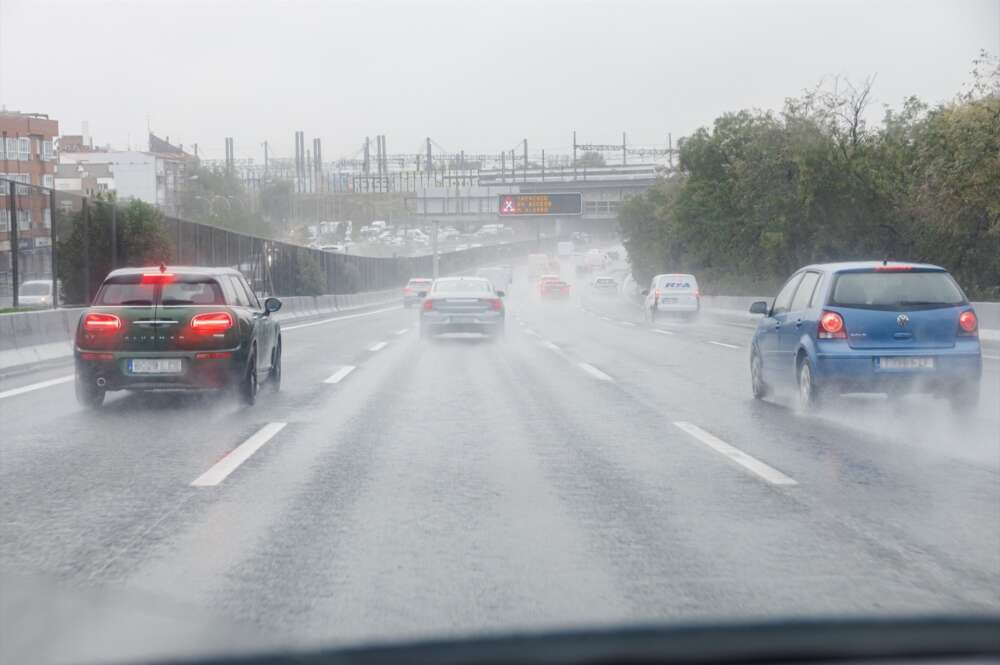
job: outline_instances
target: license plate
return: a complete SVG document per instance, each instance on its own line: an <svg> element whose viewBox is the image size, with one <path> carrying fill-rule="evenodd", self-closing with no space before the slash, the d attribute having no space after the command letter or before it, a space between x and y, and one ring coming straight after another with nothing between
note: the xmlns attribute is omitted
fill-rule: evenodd
<svg viewBox="0 0 1000 665"><path fill-rule="evenodd" d="M678 298L667 297L663 297L665 298L661 298L661 303L664 304L674 304L678 302Z"/></svg>
<svg viewBox="0 0 1000 665"><path fill-rule="evenodd" d="M131 359L129 362L129 371L133 374L177 374L182 372L182 359Z"/></svg>
<svg viewBox="0 0 1000 665"><path fill-rule="evenodd" d="M454 316L450 318L450 323L471 323L475 321L475 318L471 316Z"/></svg>
<svg viewBox="0 0 1000 665"><path fill-rule="evenodd" d="M878 366L882 369L934 369L934 357L878 357Z"/></svg>

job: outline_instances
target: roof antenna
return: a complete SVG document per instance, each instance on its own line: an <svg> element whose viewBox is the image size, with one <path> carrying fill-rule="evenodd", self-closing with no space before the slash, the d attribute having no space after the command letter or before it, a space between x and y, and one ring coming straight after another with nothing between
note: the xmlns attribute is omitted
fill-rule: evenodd
<svg viewBox="0 0 1000 665"><path fill-rule="evenodd" d="M166 269L166 265L162 262L160 263L159 269L161 273L165 273L167 268Z"/></svg>

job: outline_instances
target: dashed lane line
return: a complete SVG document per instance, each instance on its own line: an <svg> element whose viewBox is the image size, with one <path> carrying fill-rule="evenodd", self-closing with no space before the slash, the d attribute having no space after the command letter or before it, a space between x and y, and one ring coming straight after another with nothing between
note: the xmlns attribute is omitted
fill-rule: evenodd
<svg viewBox="0 0 1000 665"><path fill-rule="evenodd" d="M386 308L363 313L336 317L300 324L289 326L281 326L282 332L290 331L331 323L370 316L391 311L402 309L402 305Z"/></svg>
<svg viewBox="0 0 1000 665"><path fill-rule="evenodd" d="M592 376L602 381L613 382L613 378L591 364L584 362L579 362L578 366Z"/></svg>
<svg viewBox="0 0 1000 665"><path fill-rule="evenodd" d="M337 384L345 378L356 369L357 366L349 365L341 368L336 372L324 381L324 383L333 384Z"/></svg>
<svg viewBox="0 0 1000 665"><path fill-rule="evenodd" d="M5 391L0 392L0 399L7 398L57 385L73 381L75 377L74 375L67 375L57 378L23 386Z"/></svg>
<svg viewBox="0 0 1000 665"><path fill-rule="evenodd" d="M368 347L369 352L375 352L379 351L387 346L387 342L383 341L380 341L375 343Z"/></svg>
<svg viewBox="0 0 1000 665"><path fill-rule="evenodd" d="M720 453L751 472L772 484L783 486L793 486L799 484L795 480L774 468L716 437L712 434L689 422L678 421L673 424L707 446Z"/></svg>
<svg viewBox="0 0 1000 665"><path fill-rule="evenodd" d="M737 345L730 344L716 341L712 340L708 340L708 343L711 344L722 347L727 348L733 349L737 349L742 348Z"/></svg>
<svg viewBox="0 0 1000 665"><path fill-rule="evenodd" d="M406 328L399 330L394 333L397 336L401 336L406 334L409 330L409 328Z"/></svg>
<svg viewBox="0 0 1000 665"><path fill-rule="evenodd" d="M286 426L286 422L272 422L265 425L191 483L195 487L206 487L215 486L220 483Z"/></svg>
<svg viewBox="0 0 1000 665"><path fill-rule="evenodd" d="M676 334L672 331L667 330L658 328L651 328L652 332L659 334L668 335L673 335Z"/></svg>

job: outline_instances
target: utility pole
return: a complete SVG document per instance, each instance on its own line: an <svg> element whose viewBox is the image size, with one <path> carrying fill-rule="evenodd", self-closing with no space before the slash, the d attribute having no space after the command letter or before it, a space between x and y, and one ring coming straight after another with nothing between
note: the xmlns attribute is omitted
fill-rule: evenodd
<svg viewBox="0 0 1000 665"><path fill-rule="evenodd" d="M9 235L11 251L12 300L12 306L16 309L19 305L19 254L18 221L16 217L17 210L16 195L16 187L15 183L12 179L8 184L9 192L8 206L9 214L9 226L10 230ZM86 265L89 275L89 261ZM89 247L89 243L84 243L85 248ZM55 273L55 266L53 266L53 273Z"/></svg>
<svg viewBox="0 0 1000 665"><path fill-rule="evenodd" d="M622 132L622 152L623 166L628 164L627 163L626 137L626 132Z"/></svg>
<svg viewBox="0 0 1000 665"><path fill-rule="evenodd" d="M527 180L528 156L528 141L526 138L523 140L524 148L524 154L523 177L523 181L526 182Z"/></svg>
<svg viewBox="0 0 1000 665"><path fill-rule="evenodd" d="M370 141L369 137L365 137L364 150L363 165L363 169L366 176L370 174Z"/></svg>
<svg viewBox="0 0 1000 665"><path fill-rule="evenodd" d="M322 157L321 138L314 138L313 143L313 158L315 191L319 192L322 180L322 175L323 171L322 166Z"/></svg>
<svg viewBox="0 0 1000 665"><path fill-rule="evenodd" d="M573 134L573 146L572 161L574 180L576 180L577 176L577 139L576 132L574 129Z"/></svg>
<svg viewBox="0 0 1000 665"><path fill-rule="evenodd" d="M501 174L502 182L506 183L505 182L506 178L506 153L501 151Z"/></svg>
<svg viewBox="0 0 1000 665"><path fill-rule="evenodd" d="M265 177L268 173L269 169L269 150L268 141L265 140L263 143L264 153L264 165Z"/></svg>
<svg viewBox="0 0 1000 665"><path fill-rule="evenodd" d="M383 176L383 160L382 137L381 135L376 135L376 156L378 175L380 179L380 184Z"/></svg>
<svg viewBox="0 0 1000 665"><path fill-rule="evenodd" d="M672 134L668 132L668 154L669 166L672 171L673 168L673 155L672 138Z"/></svg>
<svg viewBox="0 0 1000 665"><path fill-rule="evenodd" d="M383 164L383 171L388 178L388 157L386 141L386 135L381 135L382 154Z"/></svg>
<svg viewBox="0 0 1000 665"><path fill-rule="evenodd" d="M544 181L545 175L545 152L543 148L541 155L541 180Z"/></svg>
<svg viewBox="0 0 1000 665"><path fill-rule="evenodd" d="M426 169L428 173L430 178L433 178L433 170L434 172L432 157L431 139L428 136L426 139Z"/></svg>

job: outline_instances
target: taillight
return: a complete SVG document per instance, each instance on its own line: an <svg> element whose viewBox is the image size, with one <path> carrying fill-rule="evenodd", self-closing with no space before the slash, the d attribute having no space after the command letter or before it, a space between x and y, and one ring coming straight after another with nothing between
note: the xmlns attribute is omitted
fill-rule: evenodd
<svg viewBox="0 0 1000 665"><path fill-rule="evenodd" d="M661 292L659 288L654 291L654 296L655 300L659 300L661 296Z"/></svg>
<svg viewBox="0 0 1000 665"><path fill-rule="evenodd" d="M223 333L233 327L233 321L232 316L227 312L221 311L199 314L195 315L190 321L190 327L193 333L206 335Z"/></svg>
<svg viewBox="0 0 1000 665"><path fill-rule="evenodd" d="M110 361L114 359L113 353L102 353L84 352L80 354L81 360L90 361Z"/></svg>
<svg viewBox="0 0 1000 665"><path fill-rule="evenodd" d="M495 311L499 311L503 309L502 301L498 298L494 299L487 300L491 309Z"/></svg>
<svg viewBox="0 0 1000 665"><path fill-rule="evenodd" d="M112 333L116 332L122 328L122 321L117 315L104 313L89 313L84 317L83 326L87 332L98 333Z"/></svg>
<svg viewBox="0 0 1000 665"><path fill-rule="evenodd" d="M422 307L424 311L429 311L433 310L434 306L434 301L430 299L425 299L423 302Z"/></svg>
<svg viewBox="0 0 1000 665"><path fill-rule="evenodd" d="M407 287L404 288L404 293L405 295L409 295L413 292L411 288Z"/></svg>
<svg viewBox="0 0 1000 665"><path fill-rule="evenodd" d="M839 313L828 311L824 311L820 318L817 336L821 339L847 339L847 334L845 328L843 319Z"/></svg>
<svg viewBox="0 0 1000 665"><path fill-rule="evenodd" d="M970 310L962 312L959 318L959 322L960 332L963 334L975 334L978 326L978 321L974 312Z"/></svg>
<svg viewBox="0 0 1000 665"><path fill-rule="evenodd" d="M219 359L227 359L232 357L232 352L200 352L195 355L196 360Z"/></svg>

